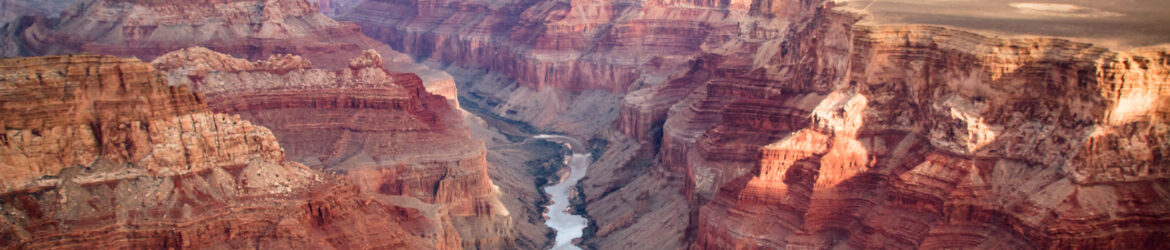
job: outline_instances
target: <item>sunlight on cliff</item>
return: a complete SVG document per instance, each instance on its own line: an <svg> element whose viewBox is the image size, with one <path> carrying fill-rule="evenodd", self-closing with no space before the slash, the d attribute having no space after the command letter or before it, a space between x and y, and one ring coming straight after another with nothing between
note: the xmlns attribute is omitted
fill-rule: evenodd
<svg viewBox="0 0 1170 250"><path fill-rule="evenodd" d="M786 188L785 179L789 172L798 167L798 162L817 155L822 155L814 170L818 175L815 180L815 187L830 187L868 170L869 151L856 137L863 126L868 104L868 97L851 91L835 91L824 98L812 111L813 127L797 131L786 137L763 147L760 162L760 175L749 182L749 186L758 187L783 193Z"/></svg>
<svg viewBox="0 0 1170 250"><path fill-rule="evenodd" d="M813 111L813 124L818 129L824 129L831 130L835 134L855 135L864 124L864 113L868 106L868 99L863 95L852 92L854 91L844 92L837 91L832 93L823 100Z"/></svg>
<svg viewBox="0 0 1170 250"><path fill-rule="evenodd" d="M1156 105L1157 96L1149 93L1132 93L1120 98L1114 108L1109 115L1109 122L1113 124L1120 124L1139 117L1149 113L1152 108Z"/></svg>

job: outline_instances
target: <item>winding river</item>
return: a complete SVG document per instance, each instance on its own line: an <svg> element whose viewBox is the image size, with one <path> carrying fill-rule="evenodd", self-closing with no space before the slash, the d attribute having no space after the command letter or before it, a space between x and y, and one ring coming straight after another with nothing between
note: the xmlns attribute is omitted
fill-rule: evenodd
<svg viewBox="0 0 1170 250"><path fill-rule="evenodd" d="M556 232L554 250L573 249L582 249L572 244L573 240L582 237L584 228L588 225L588 220L581 216L571 214L569 199L573 190L581 179L585 176L586 171L592 160L591 155L587 153L581 143L574 138L556 135L537 135L532 138L566 143L570 144L570 149L574 152L568 161L570 169L568 177L554 185L545 187L544 192L550 196L550 201L546 214L547 220L545 224Z"/></svg>

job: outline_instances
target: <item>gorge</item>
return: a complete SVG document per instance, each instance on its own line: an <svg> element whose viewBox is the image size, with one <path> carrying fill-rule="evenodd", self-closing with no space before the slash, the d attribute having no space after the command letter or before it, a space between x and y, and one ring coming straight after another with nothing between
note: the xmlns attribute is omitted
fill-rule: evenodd
<svg viewBox="0 0 1170 250"><path fill-rule="evenodd" d="M1053 3L1019 1L635 0L76 0L0 0L0 58L0 86L0 248L173 248L610 249L1064 249L1160 249L1170 240L1170 52L1165 3L1143 0L1114 4L1077 0Z"/></svg>

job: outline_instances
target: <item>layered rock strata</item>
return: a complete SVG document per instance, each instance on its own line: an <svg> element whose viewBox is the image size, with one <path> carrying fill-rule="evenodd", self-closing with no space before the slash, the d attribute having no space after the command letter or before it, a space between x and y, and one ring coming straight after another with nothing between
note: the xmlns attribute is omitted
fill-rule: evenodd
<svg viewBox="0 0 1170 250"><path fill-rule="evenodd" d="M465 79L486 78L461 89L468 99L488 106L499 115L533 123L536 127L602 137L611 144L584 182L589 214L597 222L596 235L584 243L600 248L692 247L697 248L1155 248L1167 235L1166 165L1161 156L1167 151L1163 103L1167 61L1165 48L1119 52L1057 39L998 39L952 29L923 26L859 26L855 15L832 12L832 4L822 1L496 1L417 1L371 0L343 18L360 23L366 33L412 55L473 70ZM620 106L593 98L592 89L624 96ZM597 119L618 119L614 127L567 125Z"/></svg>
<svg viewBox="0 0 1170 250"><path fill-rule="evenodd" d="M0 208L0 246L7 248L86 248L450 248L460 243L417 209L393 205L383 198L366 195L348 180L321 173L289 160L271 132L233 115L208 112L203 96L191 92L186 85L169 86L152 66L137 60L103 56L69 55L0 60L0 121L6 131L0 137Z"/></svg>
<svg viewBox="0 0 1170 250"><path fill-rule="evenodd" d="M39 0L0 0L0 22L6 22L18 19L23 16L30 16L41 15L49 17L54 17L74 3L79 0L61 0L57 1Z"/></svg>
<svg viewBox="0 0 1170 250"><path fill-rule="evenodd" d="M133 57L149 61L165 53L193 46L200 46L245 59L260 60L276 55L293 54L312 60L319 68L342 69L347 67L348 59L359 56L363 50L374 49L386 57L385 66L397 72L412 72L422 77L428 89L455 100L455 88L451 77L442 72L416 64L407 56L393 50L388 46L363 35L356 24L349 22L338 22L320 13L316 1L302 0L159 1L114 0L81 0L61 13L60 17L28 16L0 26L0 57L31 56L83 52Z"/></svg>
<svg viewBox="0 0 1170 250"><path fill-rule="evenodd" d="M432 1L377 0L365 2L340 18L357 22L366 34L408 54L455 67L491 72L488 76L472 76L474 80L488 83L460 87L475 101L506 118L528 122L540 127L588 137L607 126L618 114L620 98L627 92L658 84L679 71L676 67L682 65L701 52L705 41L726 39L725 31L751 30L753 35L764 36L774 33L739 21L758 17L748 17L749 12L764 16L789 16L809 11L812 5L798 1L737 1L733 3L704 1L539 1ZM476 85L491 85L476 90Z"/></svg>
<svg viewBox="0 0 1170 250"><path fill-rule="evenodd" d="M287 151L289 158L315 168L347 175L362 191L396 197L423 210L433 210L441 220L453 223L448 229L462 237L465 247L505 247L512 243L510 212L499 203L497 189L488 177L483 141L472 139L460 113L441 96L426 92L420 78L413 74L388 72L383 66L382 57L372 49L349 61L349 67L341 70L314 69L308 60L295 56L275 56L263 61L249 61L197 47L170 53L156 59L153 64L166 73L172 83L192 86L195 91L204 94L210 108L215 111L240 115L244 119L269 127Z"/></svg>
<svg viewBox="0 0 1170 250"><path fill-rule="evenodd" d="M171 51L197 45L252 58L262 58L271 55L297 52L330 53L351 53L362 49L359 43L361 36L356 25L336 22L317 12L316 6L308 1L267 1L245 0L219 1L179 1L94 0L82 1L68 9L57 19L40 19L24 24L12 38L21 46L20 54L8 54L4 56L41 55L80 52L133 56L148 60ZM334 43L326 39L338 39Z"/></svg>
<svg viewBox="0 0 1170 250"><path fill-rule="evenodd" d="M805 23L792 28L778 48L756 50L768 61L744 67L729 63L713 69L718 74L669 113L661 155L665 169L687 175L686 193L700 206L692 248L781 248L802 247L907 248L1157 248L1170 231L1167 226L1170 201L1157 190L1165 190L1170 165L1159 157L1169 149L1163 101L1170 67L1166 48L1119 52L1057 39L997 39L951 29L923 26L854 26L855 16L824 10ZM715 120L702 119L705 112L713 112Z"/></svg>

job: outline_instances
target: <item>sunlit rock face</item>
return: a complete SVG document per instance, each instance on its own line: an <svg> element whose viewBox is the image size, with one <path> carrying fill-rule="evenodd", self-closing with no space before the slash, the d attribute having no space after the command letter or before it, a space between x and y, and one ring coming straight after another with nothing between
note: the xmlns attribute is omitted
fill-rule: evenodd
<svg viewBox="0 0 1170 250"><path fill-rule="evenodd" d="M202 96L190 91L188 85L169 85L151 65L137 60L105 56L75 55L0 60L0 122L6 130L0 136L0 219L5 226L0 229L0 248L445 248L459 245L458 238L446 237L440 225L416 209L388 203L386 199L366 195L349 180L326 174L289 160L271 132L233 115L209 112Z"/></svg>
<svg viewBox="0 0 1170 250"><path fill-rule="evenodd" d="M420 78L413 74L389 72L383 66L383 58L375 51L369 50L349 61L348 68L340 70L316 69L308 60L295 56L275 56L263 61L248 61L198 47L167 53L152 63L167 74L168 79L175 84L184 84L205 95L209 108L214 111L240 115L244 119L269 127L285 148L289 158L315 168L345 174L364 192L408 199L403 205L430 211L447 226L445 230L469 247L505 247L511 243L510 217L497 198L498 193L487 174L484 143L471 138L462 118L444 97L426 92Z"/></svg>
<svg viewBox="0 0 1170 250"><path fill-rule="evenodd" d="M766 55L766 63L740 68L726 63L713 70L727 73L706 82L687 107L673 109L664 132L682 139L664 138L663 158L681 153L686 156L662 159L668 170L683 172L688 178L686 192L701 204L693 248L765 248L845 246L863 248L1155 248L1167 233L1168 202L1159 190L1165 190L1170 170L1161 156L1170 150L1163 101L1170 67L1166 48L1119 52L1057 39L996 39L957 30L925 26L853 26L854 16L826 11L789 32L784 42ZM687 139L673 130L690 124L708 124L693 145L671 145ZM699 119L707 111L717 114L716 122Z"/></svg>

